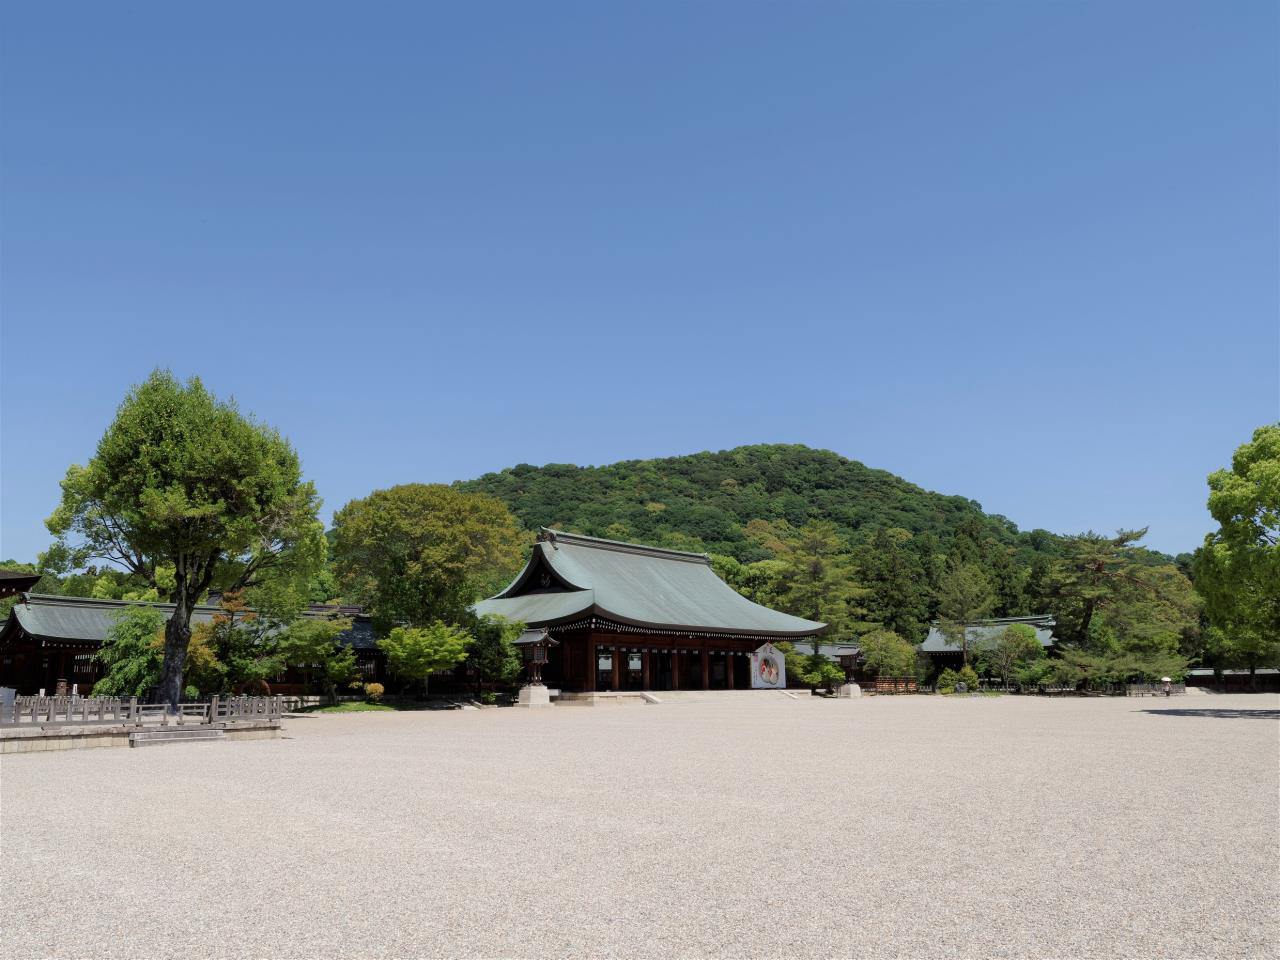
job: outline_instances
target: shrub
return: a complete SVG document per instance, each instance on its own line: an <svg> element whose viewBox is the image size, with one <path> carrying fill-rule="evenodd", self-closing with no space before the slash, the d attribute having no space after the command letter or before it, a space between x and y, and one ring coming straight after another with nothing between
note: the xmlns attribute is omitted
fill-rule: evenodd
<svg viewBox="0 0 1280 960"><path fill-rule="evenodd" d="M1019 685L1026 686L1033 686L1046 681L1053 671L1053 663L1045 658L1025 664L1014 672L1014 678Z"/></svg>
<svg viewBox="0 0 1280 960"><path fill-rule="evenodd" d="M366 698L369 702L376 703L380 701L384 693L384 685L374 682L365 684L363 689Z"/></svg>
<svg viewBox="0 0 1280 960"><path fill-rule="evenodd" d="M914 646L894 632L885 630L878 630L861 637L862 652L868 669L880 676L893 677L903 677L913 675L916 667L917 650Z"/></svg>
<svg viewBox="0 0 1280 960"><path fill-rule="evenodd" d="M481 703L487 705L495 705L497 702L497 693L490 691L481 692L480 699Z"/></svg>
<svg viewBox="0 0 1280 960"><path fill-rule="evenodd" d="M939 677L937 683L938 692L944 694L951 694L955 692L958 684L963 683L968 691L976 691L978 687L978 676L971 666L966 665L959 671L953 670L949 668L943 671Z"/></svg>

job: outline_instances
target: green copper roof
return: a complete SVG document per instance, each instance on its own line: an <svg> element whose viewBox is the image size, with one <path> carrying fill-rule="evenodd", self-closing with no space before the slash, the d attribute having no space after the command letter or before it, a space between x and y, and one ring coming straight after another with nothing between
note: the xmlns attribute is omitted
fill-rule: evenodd
<svg viewBox="0 0 1280 960"><path fill-rule="evenodd" d="M174 608L172 604L148 603L90 598L54 596L28 593L12 608L10 622L16 621L27 633L36 638L53 642L75 642L85 644L101 644L121 613L134 606L152 606L168 617ZM192 625L209 621L219 610L215 606L196 606L192 614ZM7 623L5 633L10 629Z"/></svg>
<svg viewBox="0 0 1280 960"><path fill-rule="evenodd" d="M35 638L49 643L89 646L102 644L121 613L132 607L147 606L157 609L166 617L171 615L174 605L167 603L111 600L26 593L13 607L7 620L0 628L0 641L8 640L18 627ZM361 649L374 647L373 629L367 618L357 616L352 628L339 636L340 641ZM193 625L211 621L220 610L219 606L199 605L193 608L191 621ZM338 610L317 606L303 611L303 617L321 618L336 613L353 614L353 608Z"/></svg>
<svg viewBox="0 0 1280 960"><path fill-rule="evenodd" d="M495 614L532 626L553 625L591 615L633 626L775 636L808 636L824 630L825 624L782 613L745 599L715 575L705 555L617 542L544 529L524 570L503 592L476 605L477 614Z"/></svg>
<svg viewBox="0 0 1280 960"><path fill-rule="evenodd" d="M1013 624L1024 624L1032 627L1041 645L1046 648L1056 643L1052 632L1056 622L1050 614L1033 616L995 619L979 621L966 625L966 635L971 649L977 649L994 640L1004 629ZM930 629L928 636L918 649L927 653L960 653L962 648L950 643L935 623Z"/></svg>

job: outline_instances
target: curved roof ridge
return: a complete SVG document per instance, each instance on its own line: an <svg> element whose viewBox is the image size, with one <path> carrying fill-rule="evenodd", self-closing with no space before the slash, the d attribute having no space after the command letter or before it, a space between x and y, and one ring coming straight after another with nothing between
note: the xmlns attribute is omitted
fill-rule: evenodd
<svg viewBox="0 0 1280 960"><path fill-rule="evenodd" d="M171 608L175 605L170 601L154 600L103 598L24 592L21 596L20 605L35 603L41 605L81 606L94 608L144 606L159 608ZM217 611L221 609L218 605L206 603L192 605L192 610L206 610Z"/></svg>
<svg viewBox="0 0 1280 960"><path fill-rule="evenodd" d="M591 610L603 619L662 630L682 630L778 637L811 635L823 631L827 625L768 608L741 595L717 575L706 555L611 541L543 528L524 570L506 590L472 607L479 614L497 613L535 628L556 623ZM559 584L577 586L578 590L547 590L548 583L541 581L542 590L529 588L540 565L550 568L542 576L554 576Z"/></svg>
<svg viewBox="0 0 1280 960"><path fill-rule="evenodd" d="M541 527L539 534L539 542L549 543L554 547L558 542L591 548L611 550L622 552L709 564L711 559L708 554L677 550L613 540L555 530L547 527Z"/></svg>

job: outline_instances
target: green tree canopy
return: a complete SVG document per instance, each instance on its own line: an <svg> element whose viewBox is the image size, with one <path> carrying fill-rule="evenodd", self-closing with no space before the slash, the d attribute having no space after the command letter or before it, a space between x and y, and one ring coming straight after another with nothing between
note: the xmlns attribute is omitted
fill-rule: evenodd
<svg viewBox="0 0 1280 960"><path fill-rule="evenodd" d="M827 638L851 638L874 628L863 605L870 592L857 580L853 553L835 525L824 521L815 521L796 530L784 522L753 521L748 527L748 534L776 557L764 572L769 588L759 592L767 598L757 601L789 613L828 624Z"/></svg>
<svg viewBox="0 0 1280 960"><path fill-rule="evenodd" d="M1044 655L1044 649L1038 639L1034 628L1026 624L1010 624L995 637L992 643L981 651L982 661L1007 685L1011 676L1020 668Z"/></svg>
<svg viewBox="0 0 1280 960"><path fill-rule="evenodd" d="M378 491L349 503L335 515L333 536L336 569L346 598L365 607L382 631L403 623L422 625L435 620L461 622L471 604L497 589L519 569L528 539L504 505L494 498L435 484L406 484Z"/></svg>
<svg viewBox="0 0 1280 960"><path fill-rule="evenodd" d="M308 679L318 681L323 687L331 703L337 703L337 689L356 677L356 660L354 650L339 642L339 635L351 628L352 622L349 618L331 617L327 618L303 618L292 623L284 633L279 642L279 655L283 661L303 670Z"/></svg>
<svg viewBox="0 0 1280 960"><path fill-rule="evenodd" d="M917 652L916 647L891 630L877 630L863 636L860 641L862 654L867 668L879 676L890 677L910 677L915 675Z"/></svg>
<svg viewBox="0 0 1280 960"><path fill-rule="evenodd" d="M104 668L104 673L94 686L93 694L101 696L143 697L159 683L163 656L162 637L164 625L164 616L152 606L127 606L118 616L109 630L105 641L95 655Z"/></svg>
<svg viewBox="0 0 1280 960"><path fill-rule="evenodd" d="M232 402L218 401L196 377L182 384L170 372L158 370L128 394L87 466L71 466L63 482L61 503L46 523L76 566L96 557L116 563L155 589L163 589L175 607L166 625L161 687L164 698L173 706L181 700L184 665L191 634L191 610L204 593L215 584L241 589L272 577L306 582L324 560L325 542L317 514L320 502L311 483L303 481L296 451L275 431L241 414Z"/></svg>
<svg viewBox="0 0 1280 960"><path fill-rule="evenodd" d="M1251 440L1236 450L1231 468L1217 471L1209 476L1209 509L1220 529L1208 535L1193 561L1197 589L1203 595L1209 620L1220 633L1220 654L1228 664L1248 667L1254 673L1258 667L1280 663L1280 423L1256 429Z"/></svg>
<svg viewBox="0 0 1280 960"><path fill-rule="evenodd" d="M967 667L970 653L970 633L965 626L988 616L996 600L989 579L975 563L953 563L942 578L937 593L939 629L951 644L961 649L963 664Z"/></svg>
<svg viewBox="0 0 1280 960"><path fill-rule="evenodd" d="M477 676L477 693L481 684L485 682L512 683L518 678L523 667L522 657L514 642L524 630L524 623L509 621L499 616L486 616L478 619L474 628L474 641L469 650L469 661L475 668Z"/></svg>
<svg viewBox="0 0 1280 960"><path fill-rule="evenodd" d="M869 618L884 625L886 629L903 638L923 639L931 610L931 597L925 569L919 554L909 547L912 536L909 531L899 528L877 530L870 541L856 549L858 576L868 589L866 603Z"/></svg>
<svg viewBox="0 0 1280 960"><path fill-rule="evenodd" d="M473 641L472 636L462 628L437 621L425 627L396 627L378 645L386 653L391 670L402 679L412 682L422 681L424 695L428 691L429 675L453 668L464 660Z"/></svg>

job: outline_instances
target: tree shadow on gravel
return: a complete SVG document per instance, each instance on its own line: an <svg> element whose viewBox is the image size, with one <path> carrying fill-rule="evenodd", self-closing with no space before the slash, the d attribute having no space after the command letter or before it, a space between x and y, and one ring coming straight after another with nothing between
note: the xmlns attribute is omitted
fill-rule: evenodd
<svg viewBox="0 0 1280 960"><path fill-rule="evenodd" d="M1259 719L1280 720L1280 710L1261 709L1257 710L1239 709L1225 709L1206 708L1202 709L1148 709L1139 712L1156 715L1194 717L1202 717L1236 719Z"/></svg>

